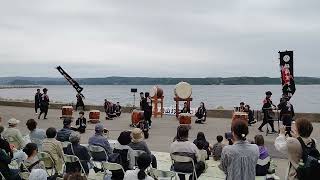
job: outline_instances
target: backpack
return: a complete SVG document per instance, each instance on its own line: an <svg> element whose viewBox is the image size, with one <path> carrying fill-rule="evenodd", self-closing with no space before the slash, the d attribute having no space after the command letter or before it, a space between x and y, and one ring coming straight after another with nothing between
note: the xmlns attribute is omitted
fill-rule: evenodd
<svg viewBox="0 0 320 180"><path fill-rule="evenodd" d="M319 179L320 175L320 154L316 147L315 141L312 138L312 142L307 144L307 146L304 142L301 137L296 138L298 139L301 145L302 149L302 157L300 161L299 166L296 171L297 171L297 176L299 180L314 180ZM301 162L302 160L303 162L303 163Z"/></svg>

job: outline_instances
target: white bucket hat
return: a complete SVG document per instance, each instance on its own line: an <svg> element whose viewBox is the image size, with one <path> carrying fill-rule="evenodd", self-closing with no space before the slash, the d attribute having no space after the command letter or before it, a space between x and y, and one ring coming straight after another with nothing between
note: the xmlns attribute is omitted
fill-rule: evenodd
<svg viewBox="0 0 320 180"><path fill-rule="evenodd" d="M15 125L20 123L20 121L14 118L12 118L8 120L8 124L11 125Z"/></svg>

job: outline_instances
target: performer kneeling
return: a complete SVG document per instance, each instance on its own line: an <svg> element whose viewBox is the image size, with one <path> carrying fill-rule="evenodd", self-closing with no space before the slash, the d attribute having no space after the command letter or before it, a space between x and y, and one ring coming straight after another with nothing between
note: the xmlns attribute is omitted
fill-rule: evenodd
<svg viewBox="0 0 320 180"><path fill-rule="evenodd" d="M179 112L182 113L190 113L190 106L189 108L187 102L185 102L184 105L183 109Z"/></svg>
<svg viewBox="0 0 320 180"><path fill-rule="evenodd" d="M244 112L246 112L248 115L248 121L249 127L252 123L253 124L257 122L254 120L254 115L252 110L251 110L249 105L245 105Z"/></svg>
<svg viewBox="0 0 320 180"><path fill-rule="evenodd" d="M203 102L201 102L196 114L194 115L198 118L197 119L195 123L202 123L206 121L207 112L205 106Z"/></svg>
<svg viewBox="0 0 320 180"><path fill-rule="evenodd" d="M106 119L109 120L114 120L112 119L117 116L116 115L114 112L113 104L105 99L104 107L106 114Z"/></svg>
<svg viewBox="0 0 320 180"><path fill-rule="evenodd" d="M76 130L81 133L85 133L86 125L86 118L84 116L84 112L82 111L80 112L79 113L79 117L76 121L76 128L77 126Z"/></svg>
<svg viewBox="0 0 320 180"><path fill-rule="evenodd" d="M119 102L117 102L117 104L115 106L115 112L118 118L121 114L121 107Z"/></svg>
<svg viewBox="0 0 320 180"><path fill-rule="evenodd" d="M281 109L280 114L280 119L283 123L283 124L286 128L286 134L284 135L289 135L291 138L291 128L293 119L295 115L293 106L289 101L290 99L288 95L284 94L280 101L280 105L279 103L278 107L280 111Z"/></svg>

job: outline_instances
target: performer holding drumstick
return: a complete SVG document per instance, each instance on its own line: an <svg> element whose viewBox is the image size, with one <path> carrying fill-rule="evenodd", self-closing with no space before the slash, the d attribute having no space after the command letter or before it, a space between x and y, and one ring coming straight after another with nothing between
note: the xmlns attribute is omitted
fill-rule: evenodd
<svg viewBox="0 0 320 180"><path fill-rule="evenodd" d="M152 123L151 119L152 115L152 101L150 97L149 92L145 92L145 97L142 101L142 106L144 113L144 119L148 122L149 126L150 129L151 127L151 123Z"/></svg>
<svg viewBox="0 0 320 180"><path fill-rule="evenodd" d="M269 123L272 129L272 133L276 133L276 131L274 129L274 122L270 120L273 118L270 116L270 113L274 110L272 109L277 107L273 104L273 103L271 99L272 93L271 91L267 91L266 93L266 97L263 102L263 105L262 110L264 114L263 122L262 123L258 129L261 132L263 132L262 128L268 123Z"/></svg>

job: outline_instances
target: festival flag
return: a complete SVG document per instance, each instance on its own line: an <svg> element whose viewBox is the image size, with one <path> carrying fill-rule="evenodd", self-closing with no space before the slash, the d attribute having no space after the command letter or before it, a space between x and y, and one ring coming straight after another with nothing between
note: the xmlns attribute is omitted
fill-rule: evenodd
<svg viewBox="0 0 320 180"><path fill-rule="evenodd" d="M280 52L279 50L280 61L280 65L282 84L282 91L284 95L288 95L290 99L292 97L296 90L294 79L294 75L293 56L293 51L286 51Z"/></svg>
<svg viewBox="0 0 320 180"><path fill-rule="evenodd" d="M77 83L79 82L77 82L64 71L61 66L58 66L56 69L61 73L70 84L71 85L73 86L78 93L82 93L80 92L84 89Z"/></svg>

